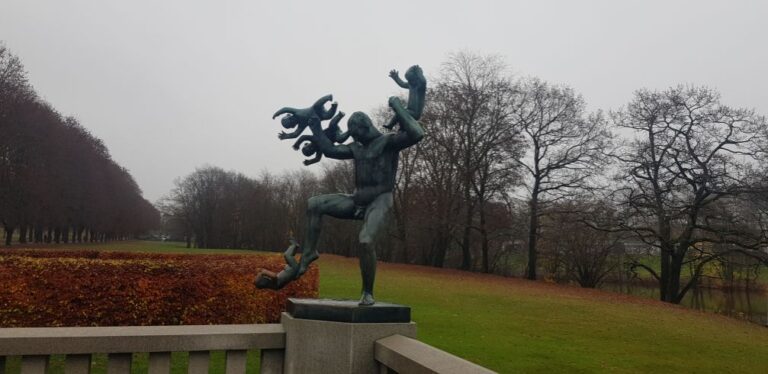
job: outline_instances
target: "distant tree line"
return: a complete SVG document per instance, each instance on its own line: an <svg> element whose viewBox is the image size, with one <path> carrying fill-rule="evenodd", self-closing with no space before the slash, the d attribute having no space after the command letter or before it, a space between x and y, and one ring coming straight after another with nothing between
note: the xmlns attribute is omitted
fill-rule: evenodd
<svg viewBox="0 0 768 374"><path fill-rule="evenodd" d="M754 278L752 271L768 262L766 252L768 193L764 163L768 142L766 118L752 111L723 105L717 92L707 87L678 86L662 91L638 90L627 105L609 113L588 111L585 100L571 88L536 79L512 77L499 57L459 53L451 55L430 82L427 104L421 121L428 134L422 142L401 154L393 216L385 244L378 255L382 260L502 274L575 282L589 288L615 278L634 277L643 272L656 281L663 301L678 303L706 272L719 271L732 280L736 272ZM301 238L307 197L322 193L351 192L353 171L348 163L334 162L317 174L305 171L252 178L208 166L178 180L163 209L166 227L191 246L283 250L289 237ZM321 252L356 255L357 223L327 218ZM389 117L385 107L374 112L380 125Z"/></svg>
<svg viewBox="0 0 768 374"><path fill-rule="evenodd" d="M297 171L277 176L265 172L260 177L253 179L238 173L209 166L198 169L186 177L176 180L174 190L158 204L162 215L163 230L175 240L186 241L187 247L204 248L243 248L277 250L287 246L289 237L299 238L304 228L304 213L306 209L306 202L310 197L326 191L345 191L332 176L339 169L330 170L321 178L307 170ZM328 238L337 236L329 233Z"/></svg>
<svg viewBox="0 0 768 374"><path fill-rule="evenodd" d="M155 207L143 198L140 189L128 171L113 160L103 142L91 134L73 117L64 117L49 104L40 98L30 84L20 59L0 43L0 216L6 245L10 245L15 237L21 243L105 241L130 237L159 226L159 215Z"/></svg>

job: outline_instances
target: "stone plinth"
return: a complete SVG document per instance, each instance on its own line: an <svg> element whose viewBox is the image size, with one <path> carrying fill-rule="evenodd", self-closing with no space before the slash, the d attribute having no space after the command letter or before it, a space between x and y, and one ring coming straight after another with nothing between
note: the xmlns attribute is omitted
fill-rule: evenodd
<svg viewBox="0 0 768 374"><path fill-rule="evenodd" d="M281 320L286 333L285 364L284 369L286 374L303 373L378 373L378 368L374 358L374 344L376 340L396 334L416 338L416 324L410 321L410 307L392 304L378 303L371 306L360 306L354 301L295 299L289 299L288 312L283 313Z"/></svg>
<svg viewBox="0 0 768 374"><path fill-rule="evenodd" d="M409 323L411 320L410 311L410 307L396 304L384 303L378 302L371 306L359 306L356 301L344 300L314 299L299 299L289 298L287 304L287 312L295 318L328 321L356 323Z"/></svg>

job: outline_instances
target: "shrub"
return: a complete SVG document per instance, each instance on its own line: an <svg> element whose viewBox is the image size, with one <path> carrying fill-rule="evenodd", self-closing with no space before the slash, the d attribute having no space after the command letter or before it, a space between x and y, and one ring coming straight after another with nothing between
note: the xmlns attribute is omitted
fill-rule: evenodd
<svg viewBox="0 0 768 374"><path fill-rule="evenodd" d="M278 321L288 297L318 297L318 270L314 266L301 278L278 292L270 290L257 290L252 283L260 267L279 272L283 265L282 256L260 255L201 255L133 253L82 251L0 250L0 327L88 326L272 323Z"/></svg>

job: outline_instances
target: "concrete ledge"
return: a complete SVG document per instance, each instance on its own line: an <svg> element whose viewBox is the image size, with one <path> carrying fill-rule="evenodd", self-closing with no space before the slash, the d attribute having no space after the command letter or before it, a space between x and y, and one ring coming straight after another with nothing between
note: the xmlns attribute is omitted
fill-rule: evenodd
<svg viewBox="0 0 768 374"><path fill-rule="evenodd" d="M251 324L247 325L209 325L163 326L97 327L16 328L0 328L0 355L33 355L150 352L191 351L266 349L281 349L285 347L285 331L281 324Z"/></svg>
<svg viewBox="0 0 768 374"><path fill-rule="evenodd" d="M458 357L411 338L400 335L393 335L375 341L374 356L376 360L385 366L399 373L419 374L436 373L457 374L490 373L494 372Z"/></svg>

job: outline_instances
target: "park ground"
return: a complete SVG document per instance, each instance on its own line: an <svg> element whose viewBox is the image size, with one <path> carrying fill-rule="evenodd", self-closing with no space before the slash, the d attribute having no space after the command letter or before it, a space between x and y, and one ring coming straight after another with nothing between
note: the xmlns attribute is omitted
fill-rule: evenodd
<svg viewBox="0 0 768 374"><path fill-rule="evenodd" d="M409 305L412 309L412 319L417 323L419 340L499 372L679 372L714 373L737 372L751 373L768 372L768 328L715 314L696 311L643 298L609 292L453 270L398 264L379 263L376 290L377 300ZM357 298L360 286L357 259L323 254L318 262L320 273L320 296L326 298ZM187 249L177 243L139 242L121 242L108 244L68 245L69 248L178 253L264 253L252 251ZM212 368L217 373L222 359L214 354Z"/></svg>

